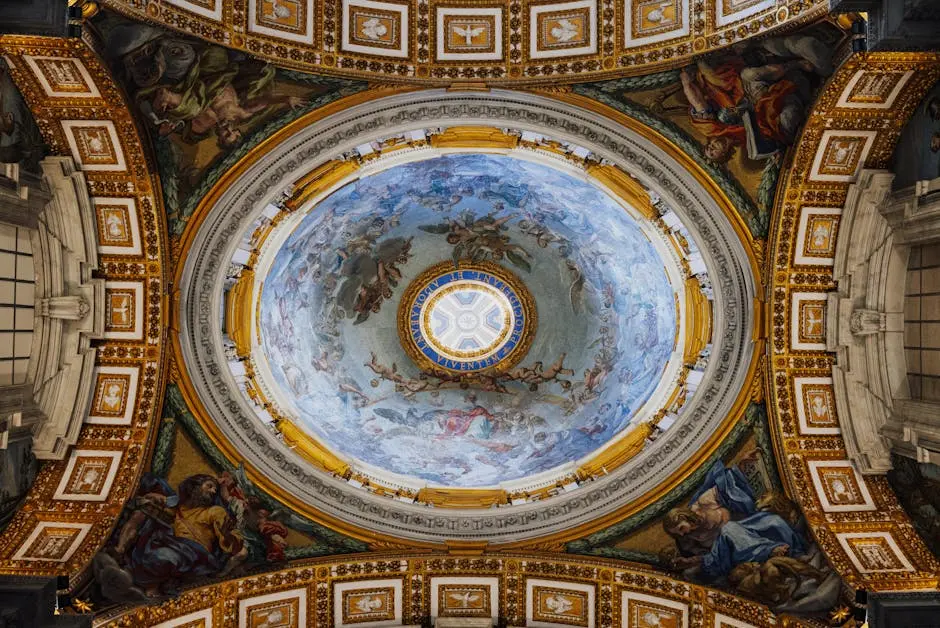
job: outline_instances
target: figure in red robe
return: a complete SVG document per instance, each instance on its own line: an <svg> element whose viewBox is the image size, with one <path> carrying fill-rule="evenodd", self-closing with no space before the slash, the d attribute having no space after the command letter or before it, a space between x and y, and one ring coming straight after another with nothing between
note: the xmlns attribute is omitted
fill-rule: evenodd
<svg viewBox="0 0 940 628"><path fill-rule="evenodd" d="M696 65L683 69L680 75L683 91L690 105L689 114L692 122L707 138L704 147L706 157L720 163L728 162L737 147L746 148L749 157L753 159L766 158L781 148L792 144L805 116L807 93L805 75L815 69L813 63L802 59L747 67L739 56L727 56L713 67L701 59Z"/></svg>
<svg viewBox="0 0 940 628"><path fill-rule="evenodd" d="M468 411L459 409L450 410L447 414L439 418L439 423L442 433L437 439L453 436L469 435L481 438L488 438L493 428L493 415L486 409L477 405Z"/></svg>

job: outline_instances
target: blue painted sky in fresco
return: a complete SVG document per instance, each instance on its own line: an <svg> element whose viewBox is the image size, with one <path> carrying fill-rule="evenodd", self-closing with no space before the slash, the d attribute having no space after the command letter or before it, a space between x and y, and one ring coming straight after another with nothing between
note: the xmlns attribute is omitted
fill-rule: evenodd
<svg viewBox="0 0 940 628"><path fill-rule="evenodd" d="M673 291L660 258L639 227L617 203L594 185L548 166L499 155L458 154L397 166L346 185L325 199L304 218L279 251L265 280L261 301L262 344L278 387L293 406L298 424L339 453L392 472L447 486L481 486L524 477L582 458L622 431L656 386L673 348L677 321ZM490 252L490 258L519 276L536 300L539 324L532 347L518 366L534 368L539 361L546 370L565 353L564 366L574 373L540 385L534 391L518 381L506 383L506 392L428 386L399 344L396 318L399 301L409 282L432 264L451 259L461 236L468 242L460 251ZM375 353L375 363L403 381L393 382L369 366ZM486 221L501 223L487 232Z"/></svg>

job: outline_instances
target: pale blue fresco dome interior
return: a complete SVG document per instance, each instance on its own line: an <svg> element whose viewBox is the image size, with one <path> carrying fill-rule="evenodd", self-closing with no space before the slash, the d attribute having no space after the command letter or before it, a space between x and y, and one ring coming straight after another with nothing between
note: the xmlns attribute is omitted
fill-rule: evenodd
<svg viewBox="0 0 940 628"><path fill-rule="evenodd" d="M657 387L676 346L677 322L675 292L659 252L627 210L598 186L548 165L498 154L458 153L393 166L346 184L313 207L278 250L264 280L260 298L261 347L278 389L277 397L296 424L339 455L383 471L449 488L491 486L541 473L591 454L624 430ZM423 374L400 343L398 309L405 290L427 268L450 259L494 262L518 277L534 300L539 317L530 349L506 375L487 384L466 386ZM443 301L441 313L452 317L455 331L444 343L453 349L492 342L506 324L486 317L501 306L498 295L471 292ZM473 309L478 299L486 311Z"/></svg>

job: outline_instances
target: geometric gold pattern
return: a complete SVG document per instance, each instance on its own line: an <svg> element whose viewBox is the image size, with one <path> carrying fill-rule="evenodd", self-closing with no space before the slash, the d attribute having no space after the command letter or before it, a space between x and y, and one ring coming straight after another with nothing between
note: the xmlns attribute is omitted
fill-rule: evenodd
<svg viewBox="0 0 940 628"><path fill-rule="evenodd" d="M303 70L380 81L386 77L396 81L433 83L442 87L463 80L482 80L496 84L538 83L552 85L649 74L693 63L696 57L727 46L743 38L765 35L822 17L828 10L828 0L545 0L251 0L233 5L222 0L168 0L144 3L139 0L108 0L108 7L137 19L186 30L217 43L226 42L266 61ZM442 11L465 20L456 26L465 33L462 48L452 28L444 32ZM465 9L469 12L461 16L452 9Z"/></svg>

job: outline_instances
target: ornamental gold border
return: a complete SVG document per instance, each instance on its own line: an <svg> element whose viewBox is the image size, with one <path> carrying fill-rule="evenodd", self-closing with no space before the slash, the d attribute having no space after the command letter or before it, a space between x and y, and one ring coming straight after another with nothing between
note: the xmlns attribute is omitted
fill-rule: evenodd
<svg viewBox="0 0 940 628"><path fill-rule="evenodd" d="M834 355L823 350L791 350L791 293L816 293L822 301L835 287L832 266L797 266L794 261L797 222L803 206L844 208L851 182L822 182L810 180L810 167L827 129L876 133L863 168L887 168L901 132L922 97L940 76L940 53L873 53L853 55L836 71L815 104L780 181L772 223L773 243L765 265L772 297L766 314L773 327L768 353L769 367L768 409L777 457L784 480L806 517L813 535L835 568L850 585L874 591L933 589L939 584L940 565L917 534L884 476L869 475L863 476L877 509L866 511L862 504L857 511L825 512L808 473L806 463L809 459L848 460L842 436L802 436L798 431L794 405L795 377L831 377ZM857 570L835 535L844 532L876 532L890 534L915 569L906 573L864 573ZM857 71L915 71L891 108L867 108L839 109L838 100Z"/></svg>
<svg viewBox="0 0 940 628"><path fill-rule="evenodd" d="M496 341L481 349L470 351L458 351L458 357L463 358L470 358L482 356L493 351L499 347L505 339L505 335L512 335L507 331L501 337L497 337ZM455 285L444 288L439 291L429 300L428 307L432 306L445 296L460 289L468 283L466 280L459 280L454 282ZM430 313L426 311L421 318L422 320L420 326L427 333L430 320ZM512 314L504 314L502 318L507 330L509 329L511 323L515 322ZM434 337L429 339L428 344L434 346L436 351L440 352L443 347L438 346L439 344ZM489 286L481 288L486 292L495 295L499 295L498 291Z"/></svg>
<svg viewBox="0 0 940 628"><path fill-rule="evenodd" d="M764 400L766 369L762 356L767 335L763 301L755 301L755 320L751 335L755 343L745 381L727 416L697 454L640 499L582 525L536 539L479 546L495 550L534 549L541 551L563 551L565 543L599 531L655 503L695 471L701 461L710 457L728 435L751 402ZM374 89L341 99L305 115L280 130L251 151L223 175L197 206L173 252L175 267L171 300L171 344L174 363L181 360L180 330L180 285L186 257L205 218L229 186L269 152L296 132L333 114L355 105L393 95L420 91L417 87L378 85ZM695 161L658 132L611 108L585 97L561 91L534 90L536 94L576 106L612 120L643 137L688 171L715 201L742 243L755 285L761 285L761 265L763 261L764 241L754 239L732 202ZM297 498L250 464L245 463L246 476L261 490L302 515L351 537L368 542L373 549L444 549L440 543L406 540L365 529L319 510ZM519 139L492 127L454 126L429 139L432 146L447 147L511 148L519 144ZM210 439L229 460L242 460L239 452L208 414L186 369L174 367L173 380L179 387L189 408ZM650 216L649 199L628 175L615 166L594 165L585 170L645 215ZM326 190L359 167L356 162L332 160L295 180L295 193L306 199ZM288 422L282 433L299 454L318 467L343 474L349 467ZM647 436L639 426L585 465L582 471L590 475L595 463L626 462L635 454L636 441L642 442ZM460 498L476 499L478 506L488 507L496 497L488 490ZM547 145L537 147L549 154L563 154L560 146ZM403 146L389 146L385 150L399 150ZM473 504L460 503L460 507L469 507Z"/></svg>
<svg viewBox="0 0 940 628"><path fill-rule="evenodd" d="M114 82L107 67L81 40L0 35L0 53L7 58L11 76L29 106L52 155L72 155L60 120L111 121L121 142L127 167L118 171L82 171L90 196L134 199L141 240L140 254L100 254L97 275L109 280L141 282L144 301L141 340L97 340L96 365L125 366L140 368L138 395L129 413L132 418L130 425L82 425L74 449L123 451L118 469L105 501L98 502L54 499L54 493L67 469L68 458L44 464L19 510L0 536L0 574L43 576L69 574L75 580L108 538L119 517L125 500L133 494L152 448L162 408L161 401L165 384L168 304L164 293L167 254L166 225L157 177L148 169L144 145L120 87ZM23 55L43 55L76 59L85 67L98 90L99 96L49 97ZM87 525L88 530L65 562L13 559L21 545L40 524L69 523Z"/></svg>
<svg viewBox="0 0 940 628"><path fill-rule="evenodd" d="M409 331L410 312L416 295L425 288L428 282L448 271L467 270L477 270L485 272L505 282L512 289L522 305L526 323L521 338L515 348L495 366L489 369L467 372L467 377L471 379L477 374L503 373L517 364L528 352L538 328L538 316L535 302L524 283L518 276L499 264L486 261L474 262L462 260L456 264L452 261L445 261L429 267L420 273L405 290L400 301L397 316L397 325L400 342L406 353L422 371L433 374L442 372L440 367L424 355L415 344ZM452 374L457 371L447 371Z"/></svg>
<svg viewBox="0 0 940 628"><path fill-rule="evenodd" d="M591 585L595 591L595 627L600 628L630 628L622 624L621 601L625 592L640 593L671 604L686 605L685 616L702 618L689 626L710 626L705 621L720 613L759 628L780 626L780 619L766 606L716 589L679 580L654 569L617 560L583 557L573 558L534 553L502 553L457 557L431 553L384 553L301 561L285 569L226 581L185 591L176 598L153 606L114 609L95 618L98 628L146 627L181 618L191 613L211 609L214 626L237 626L239 604L272 593L303 588L308 600L308 624L319 626L333 626L335 586L360 584L365 590L378 580L401 580L402 624L415 624L430 615L432 600L431 581L437 578L497 578L497 596L491 603L510 625L521 626L526 624L527 579L540 579L561 587L572 584Z"/></svg>
<svg viewBox="0 0 940 628"><path fill-rule="evenodd" d="M338 0L316 0L313 45L279 37L249 32L246 0L225 0L220 19L207 18L168 2L129 0L99 0L101 5L125 16L162 26L249 54L286 68L357 79L442 86L458 82L478 82L514 86L595 81L626 76L637 76L676 68L691 63L695 57L753 37L794 30L813 21L826 19L829 0L781 0L757 13L717 28L713 18L718 0L689 3L689 35L629 48L624 46L624 0L597 0L597 53L573 57L530 60L528 31L531 26L527 0L493 0L485 6L503 6L503 59L497 60L436 61L436 37L430 36L436 25L436 10L439 5L473 5L467 0L408 0L410 53L405 59L341 51L342 15Z"/></svg>

